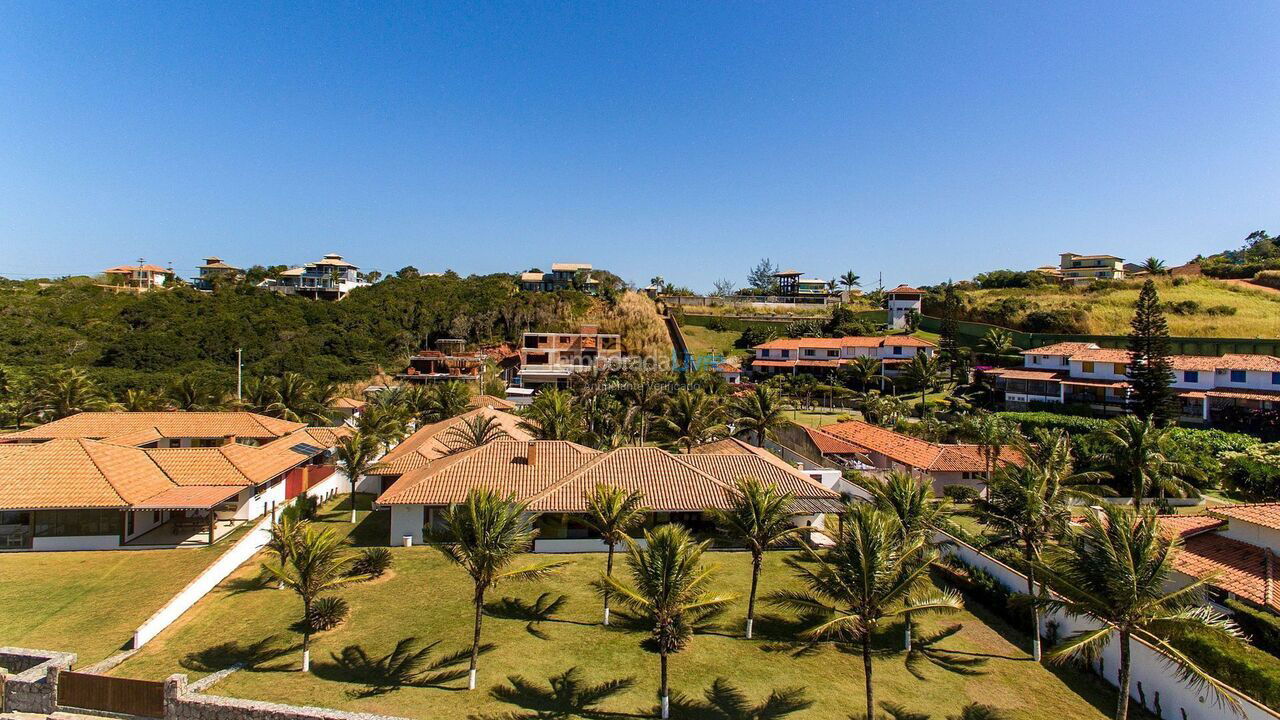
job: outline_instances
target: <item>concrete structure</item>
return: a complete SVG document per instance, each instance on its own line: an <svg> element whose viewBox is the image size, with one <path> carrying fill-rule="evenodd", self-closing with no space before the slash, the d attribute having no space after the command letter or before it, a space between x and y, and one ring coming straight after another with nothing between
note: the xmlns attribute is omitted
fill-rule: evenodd
<svg viewBox="0 0 1280 720"><path fill-rule="evenodd" d="M917 318L922 314L922 301L925 293L921 290L905 285L901 285L886 292L887 309L888 317L887 324L890 329L902 329L907 328L909 315L914 312Z"/></svg>
<svg viewBox="0 0 1280 720"><path fill-rule="evenodd" d="M317 299L340 300L355 289L370 285L359 276L358 267L344 260L342 256L336 253L328 253L320 260L287 270L281 273L279 278L270 278L261 282L260 286L286 294L294 294Z"/></svg>
<svg viewBox="0 0 1280 720"><path fill-rule="evenodd" d="M110 285L123 288L131 288L139 292L163 287L167 283L172 281L175 274L172 268L165 268L151 264L146 264L140 259L137 265L122 265L107 269L104 273Z"/></svg>
<svg viewBox="0 0 1280 720"><path fill-rule="evenodd" d="M781 338L753 347L754 357L751 363L752 372L762 375L807 373L816 374L830 373L860 357L870 357L880 361L882 374L889 376L895 375L902 364L908 363L915 354L920 353L931 356L937 352L937 346L931 342L907 335L885 336L848 336L841 338Z"/></svg>
<svg viewBox="0 0 1280 720"><path fill-rule="evenodd" d="M1087 285L1098 280L1123 280L1126 276L1123 258L1109 255L1080 255L1070 252L1060 253L1059 273L1058 277L1065 283L1073 285Z"/></svg>
<svg viewBox="0 0 1280 720"><path fill-rule="evenodd" d="M596 326L584 326L576 333L524 332L520 350L520 369L517 374L518 385L526 388L548 385L566 387L572 375L594 368L605 367L611 362L622 358L621 335L600 333Z"/></svg>
<svg viewBox="0 0 1280 720"><path fill-rule="evenodd" d="M234 281L243 279L245 275L244 270L226 263L216 256L212 256L204 259L204 263L197 268L198 275L193 284L198 290L211 291L217 280Z"/></svg>
<svg viewBox="0 0 1280 720"><path fill-rule="evenodd" d="M784 270L773 274L778 286L778 295L783 296L815 296L832 294L827 282L819 278L804 278L802 272L797 270Z"/></svg>
<svg viewBox="0 0 1280 720"><path fill-rule="evenodd" d="M1007 409L1024 409L1032 403L1070 403L1088 405L1101 412L1120 413L1128 410L1130 388L1127 377L1131 356L1128 350L1103 348L1094 343L1066 342L1023 351L1024 365L1019 368L999 368L982 371L993 379ZM1173 368L1172 382L1181 404L1181 413L1184 419L1211 422L1216 412L1232 406L1266 411L1280 405L1280 358L1264 355L1227 354L1220 356L1175 355L1171 357Z"/></svg>
<svg viewBox="0 0 1280 720"><path fill-rule="evenodd" d="M521 290L533 292L545 292L577 288L590 294L598 293L600 281L592 276L593 266L588 263L553 263L549 273L536 270L520 273L519 284Z"/></svg>

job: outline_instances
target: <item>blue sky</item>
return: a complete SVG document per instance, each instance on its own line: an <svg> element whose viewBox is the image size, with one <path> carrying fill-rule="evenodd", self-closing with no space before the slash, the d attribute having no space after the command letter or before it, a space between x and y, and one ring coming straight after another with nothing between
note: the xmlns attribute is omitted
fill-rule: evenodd
<svg viewBox="0 0 1280 720"><path fill-rule="evenodd" d="M1164 257L1172 263L1237 244L1253 229L1280 231L1280 75L1274 62L1280 3L966 3L960 2L806 3L311 3L11 2L0 4L0 275L87 273L140 257L190 273L206 253L237 264L303 262L335 250L365 268L500 272L570 260L591 262L644 285L655 274L702 291L721 276L739 283L761 256L824 278L852 269L869 281L929 283L999 267L1026 268L1051 262L1064 250Z"/></svg>

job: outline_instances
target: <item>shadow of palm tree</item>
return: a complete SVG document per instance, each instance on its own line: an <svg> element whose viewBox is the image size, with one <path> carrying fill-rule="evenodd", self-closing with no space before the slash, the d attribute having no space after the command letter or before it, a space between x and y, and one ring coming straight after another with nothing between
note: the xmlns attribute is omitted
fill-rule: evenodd
<svg viewBox="0 0 1280 720"><path fill-rule="evenodd" d="M671 702L671 718L679 720L776 720L807 709L813 705L804 688L798 687L774 689L765 700L753 704L744 692L724 678L717 678L703 694L703 700L693 699L680 694L673 695Z"/></svg>
<svg viewBox="0 0 1280 720"><path fill-rule="evenodd" d="M470 720L562 720L576 718L641 717L636 715L598 710L598 706L606 700L633 687L635 683L635 677L619 678L592 685L585 682L578 667L573 667L560 674L549 678L546 686L534 683L518 675L507 676L508 684L495 686L489 692L495 700L518 706L523 710L497 715L472 715Z"/></svg>
<svg viewBox="0 0 1280 720"><path fill-rule="evenodd" d="M466 677L470 651L469 647L432 659L432 655L440 641L417 647L419 641L414 637L408 637L399 641L391 652L381 657L372 657L361 645L348 645L339 653L330 655L332 662L316 662L311 670L322 679L362 685L363 689L346 692L350 698L367 698L394 692L405 686L416 687L433 687L444 689L443 684ZM491 651L497 646L483 643L480 648L481 655Z"/></svg>
<svg viewBox="0 0 1280 720"><path fill-rule="evenodd" d="M542 622L549 622L588 625L588 623L557 618L556 615L568 600L567 595L562 594L553 598L551 592L544 592L535 601L527 601L514 597L504 597L498 601L484 604L484 612L488 615L496 618L526 621L526 632L545 641L551 638L540 628Z"/></svg>
<svg viewBox="0 0 1280 720"><path fill-rule="evenodd" d="M349 535L349 542L356 547L386 546L386 539L390 532L390 512L385 510L376 510L363 517ZM357 503L358 507L365 510L369 509L366 503ZM350 512L348 502L346 512Z"/></svg>
<svg viewBox="0 0 1280 720"><path fill-rule="evenodd" d="M619 609L613 609L611 616L611 624L603 629L614 631L644 633L648 635L641 643L641 647L648 652L657 653L657 648L651 636L654 624L650 617L631 614ZM690 635L701 635L724 634L724 628L718 621L728 608L717 608L698 612L690 612L685 619L686 626L681 631Z"/></svg>
<svg viewBox="0 0 1280 720"><path fill-rule="evenodd" d="M953 673L963 675L973 675L984 674L978 668L986 664L987 659L973 654L950 650L939 646L941 642L950 638L956 634L963 628L963 624L955 624L931 634L918 634L913 639L911 651L906 653L904 661L907 670L918 679L924 680L923 668L926 663Z"/></svg>
<svg viewBox="0 0 1280 720"><path fill-rule="evenodd" d="M268 573L260 570L258 574L251 576L234 578L226 582L224 586L227 590L227 594L231 596L268 589L277 589L276 584Z"/></svg>
<svg viewBox="0 0 1280 720"><path fill-rule="evenodd" d="M272 635L250 643L242 643L238 641L227 642L187 654L178 662L184 669L200 672L215 672L238 666L245 670L257 672L280 671L293 668L292 662L268 664L283 657L301 651L301 644L283 644L281 635Z"/></svg>

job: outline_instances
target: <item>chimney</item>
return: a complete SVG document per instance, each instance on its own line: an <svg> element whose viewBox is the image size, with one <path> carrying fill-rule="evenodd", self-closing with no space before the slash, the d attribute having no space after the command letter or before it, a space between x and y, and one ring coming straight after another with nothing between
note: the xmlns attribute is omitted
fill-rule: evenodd
<svg viewBox="0 0 1280 720"><path fill-rule="evenodd" d="M531 467L536 465L537 455L537 442L528 442L527 447L526 464Z"/></svg>
<svg viewBox="0 0 1280 720"><path fill-rule="evenodd" d="M223 441L224 446L235 444L237 441L237 435L233 434L229 434L224 436Z"/></svg>

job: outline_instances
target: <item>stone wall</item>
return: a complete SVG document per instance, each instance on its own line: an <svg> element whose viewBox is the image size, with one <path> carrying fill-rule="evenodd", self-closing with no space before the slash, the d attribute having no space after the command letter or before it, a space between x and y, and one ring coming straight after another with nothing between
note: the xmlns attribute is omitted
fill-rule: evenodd
<svg viewBox="0 0 1280 720"><path fill-rule="evenodd" d="M76 654L0 646L0 667L8 671L0 671L0 711L50 714L56 710L57 683L58 673L62 670L70 670L76 659Z"/></svg>
<svg viewBox="0 0 1280 720"><path fill-rule="evenodd" d="M165 682L165 720L404 720L400 718L363 713L356 713L320 708L296 706L208 695L192 692L188 689L185 675L177 674L169 677Z"/></svg>

